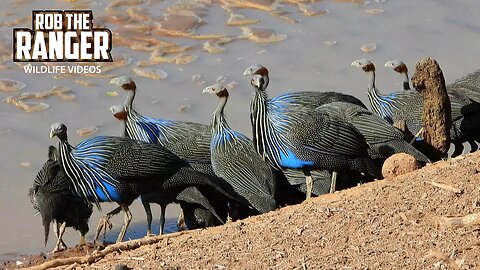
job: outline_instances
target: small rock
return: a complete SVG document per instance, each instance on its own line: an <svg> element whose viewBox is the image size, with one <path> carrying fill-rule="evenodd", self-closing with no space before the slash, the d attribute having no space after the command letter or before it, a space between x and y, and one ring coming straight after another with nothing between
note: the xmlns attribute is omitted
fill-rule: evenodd
<svg viewBox="0 0 480 270"><path fill-rule="evenodd" d="M179 112L188 112L190 110L191 106L187 104L187 105L180 106L178 109Z"/></svg>
<svg viewBox="0 0 480 270"><path fill-rule="evenodd" d="M385 11L382 9L368 9L370 10L365 10L366 13L374 15L383 13Z"/></svg>
<svg viewBox="0 0 480 270"><path fill-rule="evenodd" d="M404 153L399 153L391 156L384 162L382 169L382 173L384 178L388 178L393 177L411 172L422 167L419 162L412 156L408 154Z"/></svg>
<svg viewBox="0 0 480 270"><path fill-rule="evenodd" d="M117 264L114 269L115 270L129 270L134 268L131 268L124 264Z"/></svg>
<svg viewBox="0 0 480 270"><path fill-rule="evenodd" d="M362 45L360 49L361 49L362 52L369 53L375 51L377 49L377 45L374 43L369 43Z"/></svg>
<svg viewBox="0 0 480 270"><path fill-rule="evenodd" d="M31 163L29 162L22 162L21 165L22 166L27 168L31 166Z"/></svg>
<svg viewBox="0 0 480 270"><path fill-rule="evenodd" d="M82 128L78 130L77 129L77 134L82 137L85 137L91 135L99 130L99 128L95 126L91 126L93 127L88 127Z"/></svg>
<svg viewBox="0 0 480 270"><path fill-rule="evenodd" d="M199 79L203 76L199 74L195 74L192 76L192 80L195 81L199 80Z"/></svg>
<svg viewBox="0 0 480 270"><path fill-rule="evenodd" d="M324 41L323 44L327 46L333 46L337 44L337 41L331 40L327 41Z"/></svg>
<svg viewBox="0 0 480 270"><path fill-rule="evenodd" d="M226 81L227 80L227 76L223 75L221 75L217 77L216 80L217 83L222 83Z"/></svg>

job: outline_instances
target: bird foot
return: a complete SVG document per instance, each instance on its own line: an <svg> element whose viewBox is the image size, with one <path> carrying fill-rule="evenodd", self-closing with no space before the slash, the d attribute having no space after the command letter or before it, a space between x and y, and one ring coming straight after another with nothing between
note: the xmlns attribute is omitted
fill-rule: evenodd
<svg viewBox="0 0 480 270"><path fill-rule="evenodd" d="M107 229L110 230L112 229L113 225L110 221L110 217L111 218L108 214L100 219L99 224L98 224L94 240L95 243L97 241L101 232L103 231L103 237L105 241L105 237Z"/></svg>
<svg viewBox="0 0 480 270"><path fill-rule="evenodd" d="M84 236L81 236L80 238L79 245L82 246L86 244L86 240Z"/></svg>
<svg viewBox="0 0 480 270"><path fill-rule="evenodd" d="M67 246L64 244L59 244L61 245L56 245L54 249L49 253L53 254L61 251L63 251L67 249Z"/></svg>
<svg viewBox="0 0 480 270"><path fill-rule="evenodd" d="M147 230L146 237L152 237L157 235L153 233L149 230Z"/></svg>

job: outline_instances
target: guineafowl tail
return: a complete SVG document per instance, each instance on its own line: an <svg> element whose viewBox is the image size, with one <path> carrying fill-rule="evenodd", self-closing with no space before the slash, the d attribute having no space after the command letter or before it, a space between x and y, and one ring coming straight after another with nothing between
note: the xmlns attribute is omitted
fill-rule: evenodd
<svg viewBox="0 0 480 270"><path fill-rule="evenodd" d="M421 152L415 148L411 145L404 141L393 141L386 144L391 147L395 150L395 153L406 153L411 155L418 161L424 163L431 163L431 160Z"/></svg>
<svg viewBox="0 0 480 270"><path fill-rule="evenodd" d="M277 208L277 204L273 196L268 197L264 196L259 196L256 194L252 194L252 196L247 197L247 199L254 208L261 213L266 213L270 211L274 210Z"/></svg>
<svg viewBox="0 0 480 270"><path fill-rule="evenodd" d="M406 153L411 155L420 162L425 163L431 163L430 159L418 150L416 149L405 141L401 140L395 140L372 146L371 148L375 153L379 155L379 157L385 159L396 153Z"/></svg>
<svg viewBox="0 0 480 270"><path fill-rule="evenodd" d="M44 227L44 244L46 247L48 240L50 227L51 221L52 223L52 218L50 214L48 213L41 213L42 217L42 223Z"/></svg>
<svg viewBox="0 0 480 270"><path fill-rule="evenodd" d="M378 165L372 158L368 157L360 157L362 158L358 158L352 159L350 161L350 169L364 173L373 176L377 179L383 179L383 177L381 171L381 166Z"/></svg>
<svg viewBox="0 0 480 270"><path fill-rule="evenodd" d="M231 191L221 183L220 183L218 179L214 177L208 176L195 170L188 166L186 166L181 168L172 176L166 181L162 184L162 188L166 190L176 188L188 187L193 185L208 186L213 188L220 193L228 198L232 200L238 201L239 199L235 196L233 192Z"/></svg>

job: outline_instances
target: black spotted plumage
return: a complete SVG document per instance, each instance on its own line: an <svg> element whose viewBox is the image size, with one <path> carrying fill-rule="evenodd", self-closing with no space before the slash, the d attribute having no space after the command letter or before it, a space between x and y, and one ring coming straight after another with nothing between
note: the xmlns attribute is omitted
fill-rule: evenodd
<svg viewBox="0 0 480 270"><path fill-rule="evenodd" d="M353 96L337 92L329 91L302 91L298 92L292 92L279 95L271 99L280 101L285 100L289 102L312 108L315 108L331 102L343 102L355 104L362 107L366 109L366 106L357 98ZM258 64L254 64L249 67L244 71L244 75L259 75L263 78L265 87L268 87L269 81L269 73L268 69L264 66Z"/></svg>
<svg viewBox="0 0 480 270"><path fill-rule="evenodd" d="M404 134L399 130L395 128L386 121L380 117L367 110L352 104L340 102L333 102L317 108L317 111L323 111L332 114L345 121L353 125L363 136L370 147L369 153L371 157L385 159L396 153L407 153L412 155L419 161L426 163L431 161L427 157L404 140Z"/></svg>
<svg viewBox="0 0 480 270"><path fill-rule="evenodd" d="M98 136L83 141L74 147L68 143L65 125L56 123L52 125L51 135L59 137L60 141L60 159L64 170L69 176L78 195L93 203L106 202L117 202L126 214L125 222L117 241L122 240L132 216L127 207L140 195L156 191L161 192L166 190L194 185L208 185L228 196L228 194L216 185L205 175L192 169L188 163L159 144L151 144L120 137ZM101 220L105 223L114 214L119 213L118 208L108 214ZM99 232L97 228L97 237Z"/></svg>
<svg viewBox="0 0 480 270"><path fill-rule="evenodd" d="M42 223L44 227L44 236L45 246L47 243L50 229L50 225L53 221L55 226L61 226L64 222L66 227L72 227L80 232L81 238L81 243L89 229L88 222L93 210L91 205L76 195L72 189L70 181L62 170L60 165L56 160L56 150L52 145L49 149L49 158L38 173L32 187L29 191L29 196L33 206L40 214L42 218ZM59 236L57 231L59 227L55 228L58 240L54 250L56 251L67 247L62 239L63 231Z"/></svg>
<svg viewBox="0 0 480 270"><path fill-rule="evenodd" d="M217 108L212 115L211 138L211 156L212 164L215 174L224 179L243 200L245 205L250 205L260 213L264 213L272 210L277 207L277 202L275 201L276 185L273 171L271 167L266 163L262 159L255 151L252 141L244 135L233 130L228 125L223 112L228 98L228 91L220 84L207 87L203 91L204 93L215 94L219 97L219 102Z"/></svg>
<svg viewBox="0 0 480 270"><path fill-rule="evenodd" d="M450 131L450 135L452 142L455 146L455 150L451 156L456 156L462 153L464 148L463 143L468 141L471 147L471 152L478 150L477 142L480 141L480 130L477 128L480 123L480 71L478 70L458 79L451 84L445 85L451 102L453 124ZM404 89L410 89L408 77L408 70L406 66L402 61L396 60L387 62L386 66L390 67L402 76ZM415 111L415 117L421 121L422 103ZM420 94L414 91L412 98L423 98ZM411 128L413 120L411 120L409 128Z"/></svg>
<svg viewBox="0 0 480 270"><path fill-rule="evenodd" d="M135 83L129 77L121 77L113 80L113 83L123 88L127 92L127 96L124 106L113 106L111 109L115 116L122 121L123 126L124 136L128 137L132 139L155 144L160 144L181 158L189 162L194 170L209 176L214 183L224 188L227 188L223 180L218 178L213 171L210 159L210 126L192 122L177 121L150 117L139 114L133 107L133 102L137 91ZM227 198L220 193L214 190L210 190L205 196L215 202L215 206L222 215L226 217L225 206L228 202ZM147 199L143 197L144 206L147 207ZM168 197L175 198L174 194ZM163 212L160 216L164 216Z"/></svg>

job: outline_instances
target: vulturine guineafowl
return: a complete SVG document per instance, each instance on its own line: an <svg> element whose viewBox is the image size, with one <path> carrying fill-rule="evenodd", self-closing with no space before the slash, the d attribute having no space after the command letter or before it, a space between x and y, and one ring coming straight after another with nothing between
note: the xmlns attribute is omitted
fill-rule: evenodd
<svg viewBox="0 0 480 270"><path fill-rule="evenodd" d="M372 111L392 124L397 121L401 120L405 120L408 128L413 134L418 134L422 127L422 117L423 99L420 93L416 91L403 91L386 94L381 94L375 86L375 67L368 59L360 59L352 62L352 66L362 69L368 76L368 97ZM456 148L453 156L460 154L463 150L463 142L467 141L472 136L468 134L462 134L460 127L464 117L472 112L466 112L464 108L470 102L462 96L449 94L451 105L451 109L452 119L454 123L450 132L450 136Z"/></svg>
<svg viewBox="0 0 480 270"><path fill-rule="evenodd" d="M124 105L124 112L119 115L124 125L123 132L125 136L135 140L162 145L183 159L188 161L195 170L210 176L212 181L226 189L230 188L225 185L224 181L216 176L212 168L210 158L210 127L204 124L192 122L178 121L150 117L139 114L133 107L133 102L137 91L137 87L134 81L130 77L122 76L117 78L112 79L110 83L120 87L126 91L127 95ZM226 222L228 207L228 200L221 194L210 189L199 188L201 192L205 195L215 208L218 215L222 218L222 222ZM143 202L147 203L144 198ZM164 216L163 212L160 216Z"/></svg>
<svg viewBox="0 0 480 270"><path fill-rule="evenodd" d="M96 204L98 208L100 202L117 202L120 206L103 217L97 229L96 239L101 230L106 228L111 217L122 210L126 213L124 223L116 242L122 241L132 218L129 206L136 198L143 194L197 185L208 185L221 192L222 190L205 175L192 169L188 162L180 158L159 144L150 144L125 138L108 136L99 136L87 139L75 146L70 145L67 139L67 127L59 122L51 125L50 137L56 136L60 140L59 147L59 159L63 169L70 180L77 194L86 200Z"/></svg>
<svg viewBox="0 0 480 270"><path fill-rule="evenodd" d="M350 169L368 174L381 179L380 169L368 155L368 146L362 135L351 125L328 114L311 109L295 102L290 102L286 99L268 99L266 91L266 83L263 76L257 74L252 76L251 84L255 89L250 107L250 116L252 125L255 147L258 153L277 169L295 169L302 170L306 176L307 190L307 198L311 196L312 184L311 170L324 169L335 171Z"/></svg>
<svg viewBox="0 0 480 270"><path fill-rule="evenodd" d="M333 102L317 108L317 111L328 113L337 117L353 125L364 137L370 148L369 153L372 158L383 160L396 153L407 153L411 155L421 162L425 163L429 163L430 161L427 157L404 140L404 134L379 116L367 110L356 105L342 102Z"/></svg>
<svg viewBox="0 0 480 270"><path fill-rule="evenodd" d="M39 212L42 218L42 223L44 227L44 240L46 245L48 240L50 228L50 223L54 222L54 232L57 237L57 241L52 252L63 250L67 247L62 238L65 231L66 227L72 227L80 232L80 244L86 244L85 236L89 229L88 222L93 210L92 205L76 195L70 181L58 162L58 156L56 147L50 146L49 149L48 159L36 176L32 187L29 191L29 196L35 210Z"/></svg>
<svg viewBox="0 0 480 270"><path fill-rule="evenodd" d="M411 90L409 78L408 73L408 69L406 65L401 61L397 60L390 60L385 63L384 66L392 69L400 74L402 78L402 90L405 91Z"/></svg>
<svg viewBox="0 0 480 270"><path fill-rule="evenodd" d="M360 100L353 96L337 92L330 91L326 92L312 91L303 91L299 92L293 92L282 94L272 98L272 102L290 102L312 108L315 108L328 103L337 101L340 102L345 102L355 104L362 107L366 109L366 107ZM244 72L244 76L251 75L249 76L257 75L261 75L263 79L265 88L268 87L269 81L269 72L267 68L262 65L258 64L254 64L247 68Z"/></svg>
<svg viewBox="0 0 480 270"><path fill-rule="evenodd" d="M150 203L155 203L160 205L161 209L159 234L164 234L165 216L165 211L168 204L173 203L178 203L184 213L189 213L184 216L186 223L191 225L187 228L191 229L219 225L224 223L224 218L222 218L217 214L215 209L204 195L196 186L191 186L181 190L182 188L175 190L169 190L161 192L155 192L143 194L141 196L142 203L147 215L147 235L151 235L152 212L151 211ZM191 220L191 218L195 218L195 215L189 214L191 211L195 211L196 208L206 210L198 220Z"/></svg>
<svg viewBox="0 0 480 270"><path fill-rule="evenodd" d="M478 148L477 142L480 141L480 131L477 131L480 124L480 70L467 75L446 86L448 92L450 96L462 101L465 105L462 107L461 112L464 118L454 122L453 130L451 134L452 139L455 146L455 151L452 156L460 155L463 150L463 141L468 141L472 152L476 151ZM404 89L410 89L410 83L408 77L408 70L405 64L399 60L393 60L386 62L385 66L391 68L398 73L403 79L403 83Z"/></svg>
<svg viewBox="0 0 480 270"><path fill-rule="evenodd" d="M151 229L152 215L149 203L154 203L159 204L161 209L160 216L160 234L163 234L165 221L165 211L168 204L173 203L179 203L183 210L195 207L199 207L210 211L213 218L206 218L204 212L203 220L212 220L218 218L218 222L210 223L206 224L205 222L188 220L187 223L192 224L199 224L198 226L205 224L206 226L222 224L226 221L227 209L227 204L224 196L211 190L204 190L203 194L199 189L202 189L202 187L196 187L192 186L185 189L184 190L180 189L143 194L141 198L143 204L147 215L147 234L151 235ZM128 115L127 111L123 105L118 105L110 107L110 108L115 118L121 121L123 127L122 129L124 134L128 134L126 126ZM209 194L212 201L222 213L222 218L218 215L215 209L207 198L205 198L204 194ZM199 162L201 169L207 167L207 173L210 172L208 169L210 162ZM216 176L212 176L214 182L220 182L220 179L217 179ZM197 163L191 160L190 165L194 168ZM190 218L193 216L186 215L186 219ZM211 172L213 175L213 170Z"/></svg>
<svg viewBox="0 0 480 270"><path fill-rule="evenodd" d="M272 98L273 102L281 102L304 106L305 107L314 110L318 107L333 102L344 102L354 104L366 109L364 104L360 100L355 97L341 93L335 92L301 91L282 94ZM320 195L325 193L325 188L328 186L327 192L334 192L336 188L349 187L356 185L359 182L352 180L350 184L346 179L360 178L355 176L356 173L352 171L344 171L336 173L342 182L337 185L331 179L327 179L327 177L332 175L329 171L315 170L311 172L313 186L312 193L316 195ZM306 193L305 177L302 171L297 172L291 168L290 170L282 169L290 184L297 185L300 191ZM259 64L254 64L244 70L244 76L251 75L261 75L266 88L269 83L269 72L267 68ZM303 183L298 182L300 175L303 175Z"/></svg>
<svg viewBox="0 0 480 270"><path fill-rule="evenodd" d="M246 205L250 205L260 213L264 213L273 210L277 207L277 203L275 199L276 185L273 170L255 151L252 141L242 134L231 129L226 120L224 114L224 108L228 100L229 94L225 87L220 83L204 88L203 93L215 95L220 99L216 109L212 115L211 134L211 157L213 169L218 176L221 177L231 185L236 193L243 199Z"/></svg>

